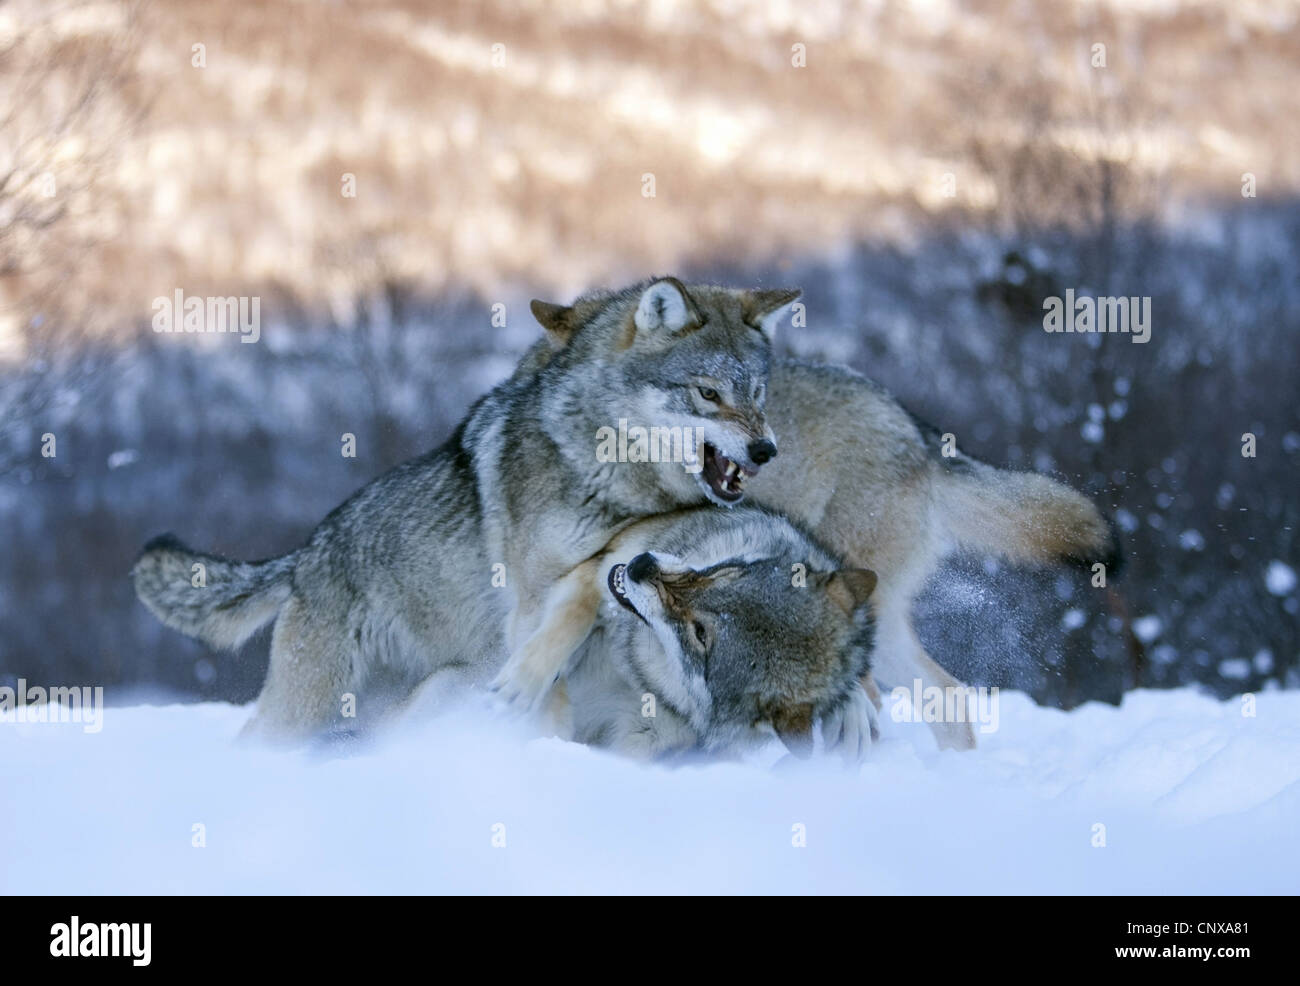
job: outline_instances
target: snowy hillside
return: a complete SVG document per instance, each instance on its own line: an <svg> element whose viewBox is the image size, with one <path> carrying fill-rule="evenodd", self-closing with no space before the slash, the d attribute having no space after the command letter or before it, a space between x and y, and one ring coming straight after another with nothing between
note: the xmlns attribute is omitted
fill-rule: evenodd
<svg viewBox="0 0 1300 986"><path fill-rule="evenodd" d="M1242 715L1242 699L1220 702L1182 690L1131 692L1119 709L1092 703L1069 713L1037 707L1020 694L1003 693L999 727L974 754L937 753L924 728L889 722L870 763L852 773L825 762L774 770L764 761L679 768L644 767L555 739L529 739L518 723L471 708L350 753L276 753L231 745L249 709L226 705L109 708L98 734L75 724L24 724L0 728L0 846L0 893L576 892L809 891L861 893L1294 893L1300 889L1300 857L1293 851L1300 808L1300 693L1274 692L1258 695L1254 717ZM1105 848L1094 847L1096 824L1105 825Z"/></svg>

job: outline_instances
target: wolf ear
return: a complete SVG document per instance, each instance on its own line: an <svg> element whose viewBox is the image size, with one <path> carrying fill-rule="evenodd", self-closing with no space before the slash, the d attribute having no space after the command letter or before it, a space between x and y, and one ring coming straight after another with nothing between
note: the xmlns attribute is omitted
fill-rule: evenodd
<svg viewBox="0 0 1300 986"><path fill-rule="evenodd" d="M827 575L825 586L828 594L847 614L851 615L867 602L874 591L878 581L876 573L869 569L839 569Z"/></svg>
<svg viewBox="0 0 1300 986"><path fill-rule="evenodd" d="M801 289L776 289L772 290L749 291L744 293L742 304L743 316L746 322L760 330L770 343L773 339L777 325L783 320L789 308L801 295Z"/></svg>
<svg viewBox="0 0 1300 986"><path fill-rule="evenodd" d="M544 328L549 339L556 348L561 348L569 342L575 327L572 318L572 308L535 299L530 302L530 310L538 322Z"/></svg>
<svg viewBox="0 0 1300 986"><path fill-rule="evenodd" d="M673 276L654 281L642 294L634 318L635 325L638 331L644 333L674 333L699 320L699 312L683 284Z"/></svg>
<svg viewBox="0 0 1300 986"><path fill-rule="evenodd" d="M813 754L814 744L812 731L813 725L813 708L809 703L792 709L780 708L772 717L772 725L781 741L793 755L801 759L808 759Z"/></svg>

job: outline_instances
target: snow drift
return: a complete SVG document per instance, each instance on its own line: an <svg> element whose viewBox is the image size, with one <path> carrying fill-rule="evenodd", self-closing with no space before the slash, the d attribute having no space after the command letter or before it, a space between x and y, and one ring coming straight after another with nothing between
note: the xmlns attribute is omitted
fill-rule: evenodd
<svg viewBox="0 0 1300 986"><path fill-rule="evenodd" d="M1300 692L1269 692L1255 697L1254 716L1241 698L1220 703L1187 689L1129 693L1120 709L1092 703L1068 713L1036 706L1019 693L1001 695L1000 727L972 754L939 753L925 727L887 721L870 763L850 772L827 760L774 768L775 750L745 762L648 767L552 738L529 738L521 724L492 709L468 708L367 744L285 753L232 744L250 709L218 704L108 708L101 732L88 734L79 723L0 725L0 890L8 894L578 892L1090 893L1295 893L1300 887L1300 860L1294 833L1300 810Z"/></svg>

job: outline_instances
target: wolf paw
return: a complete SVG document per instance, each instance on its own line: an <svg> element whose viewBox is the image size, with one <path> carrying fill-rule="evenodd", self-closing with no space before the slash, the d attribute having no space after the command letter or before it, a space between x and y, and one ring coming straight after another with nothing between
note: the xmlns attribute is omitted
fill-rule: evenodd
<svg viewBox="0 0 1300 986"><path fill-rule="evenodd" d="M848 765L862 763L869 754L873 741L879 738L879 718L874 704L862 685L856 685L848 699L840 706L823 718L821 726L824 745L828 751L837 751Z"/></svg>
<svg viewBox="0 0 1300 986"><path fill-rule="evenodd" d="M954 723L938 723L932 725L939 749L944 750L951 749L961 751L976 749L977 742L973 726L970 722L956 722Z"/></svg>
<svg viewBox="0 0 1300 986"><path fill-rule="evenodd" d="M528 651L513 654L489 686L508 706L526 712L534 711L539 707L558 677L548 668L540 666L540 662L529 659Z"/></svg>

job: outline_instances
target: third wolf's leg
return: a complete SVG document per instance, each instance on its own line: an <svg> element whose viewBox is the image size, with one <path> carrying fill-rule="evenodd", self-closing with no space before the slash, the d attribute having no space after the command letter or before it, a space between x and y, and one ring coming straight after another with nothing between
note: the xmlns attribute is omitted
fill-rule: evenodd
<svg viewBox="0 0 1300 986"><path fill-rule="evenodd" d="M945 695L956 694L960 703L960 721L946 721L929 723L941 749L971 750L976 747L976 738L971 719L972 714L964 685L933 660L912 630L911 636L914 642L911 658L916 670L916 677L920 678L924 687L939 687ZM945 711L948 706L945 700Z"/></svg>
<svg viewBox="0 0 1300 986"><path fill-rule="evenodd" d="M910 617L911 599L906 597L892 596L881 600L876 611L880 629L876 651L873 672L889 688L903 687L912 692L914 683L919 682L921 689L940 688L945 695L954 694L947 689L960 689L961 701L966 702L964 686L929 656L912 627ZM972 749L975 745L975 734L968 714L965 721L936 721L929 724L941 749ZM914 716L920 715L921 709L914 709Z"/></svg>

